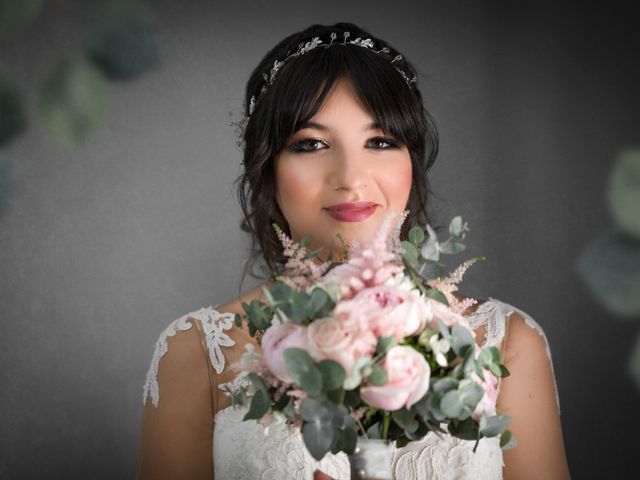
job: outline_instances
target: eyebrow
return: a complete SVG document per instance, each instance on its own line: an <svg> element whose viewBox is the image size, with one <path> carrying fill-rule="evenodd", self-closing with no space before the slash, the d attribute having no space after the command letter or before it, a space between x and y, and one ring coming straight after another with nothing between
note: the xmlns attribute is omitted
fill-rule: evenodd
<svg viewBox="0 0 640 480"><path fill-rule="evenodd" d="M312 128L323 131L327 131L332 130L327 126L316 122L308 121L303 123L302 123L298 129L299 130L307 128ZM382 130L381 126L378 122L374 121L364 126L363 131L374 130Z"/></svg>

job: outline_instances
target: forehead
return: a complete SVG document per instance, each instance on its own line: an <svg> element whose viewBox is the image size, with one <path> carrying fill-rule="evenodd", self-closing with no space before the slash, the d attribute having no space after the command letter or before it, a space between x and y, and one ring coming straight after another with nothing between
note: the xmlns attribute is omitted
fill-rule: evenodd
<svg viewBox="0 0 640 480"><path fill-rule="evenodd" d="M352 82L348 77L340 77L334 83L324 99L317 112L311 118L312 121L318 121L323 120L340 122L361 118L370 122L373 120L372 116L360 99Z"/></svg>

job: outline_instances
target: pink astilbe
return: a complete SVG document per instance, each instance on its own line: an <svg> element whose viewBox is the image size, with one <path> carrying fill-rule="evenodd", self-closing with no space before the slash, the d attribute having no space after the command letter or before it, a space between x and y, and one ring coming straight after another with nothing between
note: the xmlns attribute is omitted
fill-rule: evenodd
<svg viewBox="0 0 640 480"><path fill-rule="evenodd" d="M298 290L304 290L318 282L326 272L330 265L330 261L320 262L315 258L305 258L307 254L307 249L287 236L280 228L276 227L276 231L283 248L283 255L288 259L284 267L283 273L277 277L277 280L285 283L291 287Z"/></svg>
<svg viewBox="0 0 640 480"><path fill-rule="evenodd" d="M457 284L460 283L464 274L469 267L479 259L477 258L473 258L464 262L459 266L447 277L439 277L435 279L427 280L427 285L440 291L445 295L449 303L449 309L455 313L460 314L466 310L469 307L477 303L477 300L472 298L465 298L460 301L451 293L458 290Z"/></svg>
<svg viewBox="0 0 640 480"><path fill-rule="evenodd" d="M360 291L366 288L383 284L395 275L400 274L404 271L402 260L399 236L400 227L406 216L407 212L400 215L398 221L395 225L392 221L398 214L394 212L390 212L382 223L371 243L362 245L355 241L350 244L348 261L330 270L324 278L324 283L340 283L343 300L351 298Z"/></svg>

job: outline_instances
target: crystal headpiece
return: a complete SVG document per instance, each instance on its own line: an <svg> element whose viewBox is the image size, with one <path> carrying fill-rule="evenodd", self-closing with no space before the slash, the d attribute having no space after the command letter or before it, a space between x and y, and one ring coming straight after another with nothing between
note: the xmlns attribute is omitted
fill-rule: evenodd
<svg viewBox="0 0 640 480"><path fill-rule="evenodd" d="M263 72L264 83L257 98L253 95L250 100L249 111L249 117L254 111L256 106L256 102L262 97L267 90L269 86L273 84L277 73L284 64L289 60L304 54L318 47L328 48L333 45L343 45L352 44L367 48L378 54L382 53L389 54L390 49L387 46L377 51L373 42L370 38L363 39L359 37L354 40L348 41L347 40L351 33L346 30L343 34L343 41L334 43L334 41L337 37L337 33L333 31L330 35L330 43L324 43L316 36L309 41L300 43L296 52L293 53L281 60L276 59L271 70L269 75ZM405 72L393 63L399 61L404 57L398 53L390 62L405 80L409 88L417 79L416 74L409 78Z"/></svg>

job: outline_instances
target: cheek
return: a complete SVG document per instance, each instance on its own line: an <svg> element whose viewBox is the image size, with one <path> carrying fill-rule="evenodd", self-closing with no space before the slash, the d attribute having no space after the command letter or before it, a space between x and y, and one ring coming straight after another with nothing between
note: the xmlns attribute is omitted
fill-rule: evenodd
<svg viewBox="0 0 640 480"><path fill-rule="evenodd" d="M281 207L289 208L290 201L306 203L315 197L318 186L318 172L313 168L301 164L301 162L285 162L278 163L275 171L277 191L277 197L281 203Z"/></svg>
<svg viewBox="0 0 640 480"><path fill-rule="evenodd" d="M412 186L412 166L410 158L407 153L407 158L398 159L394 162L389 162L384 168L380 169L379 182L387 200L393 208L402 210L406 207Z"/></svg>

